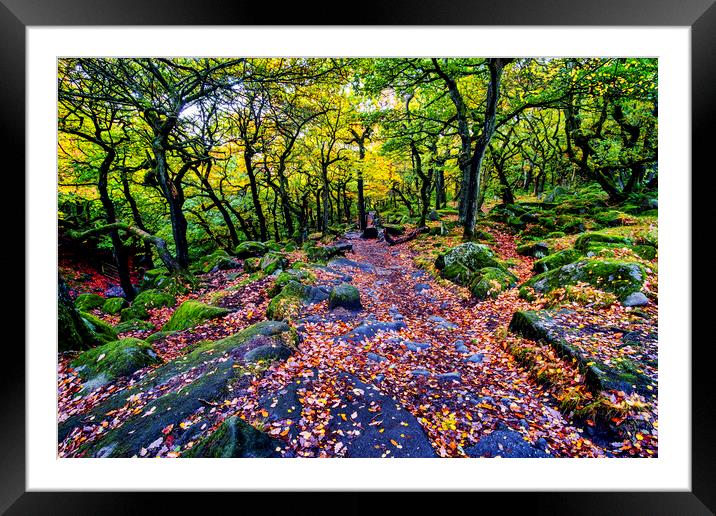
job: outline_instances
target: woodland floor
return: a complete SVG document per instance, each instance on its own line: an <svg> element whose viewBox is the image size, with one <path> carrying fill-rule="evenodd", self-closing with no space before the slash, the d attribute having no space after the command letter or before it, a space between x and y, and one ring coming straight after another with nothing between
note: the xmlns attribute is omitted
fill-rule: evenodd
<svg viewBox="0 0 716 516"><path fill-rule="evenodd" d="M652 433L645 440L642 434L614 443L588 437L590 421L571 417L559 405L559 394L550 384L537 382L529 369L520 364L509 350L507 327L515 310L534 309L534 304L519 298L517 289L506 290L497 298L478 302L470 299L462 288L437 279L414 264L418 251L412 242L389 247L384 241L360 239L357 233L345 237L353 246L353 252L315 272L318 285L349 280L360 291L363 310L356 313L340 309L328 310L327 301L305 306L296 324L301 341L298 352L284 362L276 362L229 399L212 404L182 422L163 429L156 442L146 444L150 456L179 456L190 444L172 447L174 434L191 427L208 433L229 415L236 414L284 442L280 453L285 456L477 456L500 455L501 445L474 453L474 445L496 430L519 436L539 456L567 457L652 456L656 449L656 405L644 417L653 423ZM139 413L160 392L136 392L131 388L147 370L83 396L78 395L80 380L68 364L68 356L60 357L58 398L60 422L87 411L115 392L127 388L128 403L102 421L76 427L60 441L59 456L75 456L79 446L122 424L123 418ZM237 310L222 318L159 340L152 346L165 361L183 354L186 346L200 340L222 338L265 318L266 290L273 280L269 277L231 291L218 304ZM530 277L533 258L516 255L513 236L493 228L494 248L503 259L514 259L512 271L523 281ZM238 285L246 276L221 271L205 276L206 287L183 298L207 299L213 292ZM631 320L620 305L599 312L575 313L576 320L586 328L590 317L600 323ZM348 334L353 328L391 322L395 331L380 331L364 339ZM151 322L159 328L171 314L171 309L152 310ZM423 450L415 425L421 426L433 450ZM580 385L579 373L562 363L573 384ZM356 444L360 435L371 434L368 451ZM153 330L121 335L145 337ZM595 334L584 331L585 342ZM629 322L631 331L641 323ZM603 341L611 336L597 335Z"/></svg>

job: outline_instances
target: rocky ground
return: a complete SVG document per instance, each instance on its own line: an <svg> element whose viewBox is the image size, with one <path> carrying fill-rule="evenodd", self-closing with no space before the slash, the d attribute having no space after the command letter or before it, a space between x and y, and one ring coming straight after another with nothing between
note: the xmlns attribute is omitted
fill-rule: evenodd
<svg viewBox="0 0 716 516"><path fill-rule="evenodd" d="M656 387L656 306L652 303L636 311L619 303L603 306L520 298L518 288L506 288L495 297L477 301L466 288L444 280L423 266L425 246L451 244L450 240L427 237L394 246L350 232L343 239L353 250L317 266L307 266L311 283L296 311L285 316L288 323L263 322L277 275L254 278L243 272L222 269L202 276L202 288L177 297L177 303L196 299L230 310L189 328L157 334L175 312L173 306L151 308L147 327L119 333L119 337L147 339L158 361L90 389L75 367L76 352L59 356L59 456L118 456L161 457L199 456L350 457L563 457L655 456L657 440ZM531 278L535 258L518 254L512 235L496 226L489 230L495 252L521 283ZM345 284L356 287L360 305L330 293ZM516 312L538 315L520 324L514 322ZM95 309L92 313L115 325L120 320ZM287 254L290 262L306 258L298 251Z"/></svg>

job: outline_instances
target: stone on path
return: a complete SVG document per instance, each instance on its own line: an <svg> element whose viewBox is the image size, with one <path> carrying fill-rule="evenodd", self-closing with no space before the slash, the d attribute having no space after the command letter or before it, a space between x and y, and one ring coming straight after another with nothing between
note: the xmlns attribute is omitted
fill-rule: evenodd
<svg viewBox="0 0 716 516"><path fill-rule="evenodd" d="M467 358L466 361L472 363L482 363L485 356L481 353L476 353Z"/></svg>
<svg viewBox="0 0 716 516"><path fill-rule="evenodd" d="M450 330L455 329L459 326L447 320L442 317L433 315L433 316L428 317L428 321L435 323L435 329L443 329Z"/></svg>
<svg viewBox="0 0 716 516"><path fill-rule="evenodd" d="M380 391L373 385L368 385L349 373L341 372L337 381L345 387L344 391L349 393L340 405L331 408L331 419L328 430L333 434L342 435L340 443L346 448L346 457L375 458L387 457L406 458L430 458L436 455L420 423L409 411L399 405L398 401Z"/></svg>
<svg viewBox="0 0 716 516"><path fill-rule="evenodd" d="M519 432L509 429L505 430L497 430L481 438L477 445L464 449L468 456L473 457L493 457L516 458L547 458L551 457L548 453L528 443Z"/></svg>

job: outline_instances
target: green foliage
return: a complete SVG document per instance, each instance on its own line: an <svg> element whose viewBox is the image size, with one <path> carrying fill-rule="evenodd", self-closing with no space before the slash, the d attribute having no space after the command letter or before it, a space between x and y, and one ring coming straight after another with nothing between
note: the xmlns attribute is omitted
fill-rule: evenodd
<svg viewBox="0 0 716 516"><path fill-rule="evenodd" d="M172 315L168 322L163 326L162 331L174 331L187 329L214 318L222 317L230 312L230 310L223 308L211 306L194 300L187 300L180 305Z"/></svg>

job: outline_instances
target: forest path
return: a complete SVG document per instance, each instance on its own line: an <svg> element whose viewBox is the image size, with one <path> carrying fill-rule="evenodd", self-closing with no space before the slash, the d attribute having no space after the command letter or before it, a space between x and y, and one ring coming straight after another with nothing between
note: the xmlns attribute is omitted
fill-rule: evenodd
<svg viewBox="0 0 716 516"><path fill-rule="evenodd" d="M364 240L352 233L346 236L354 251L317 271L318 284L349 282L360 290L363 311L353 313L340 309L328 310L326 301L306 307L298 326L302 340L298 354L267 373L257 386L256 394L267 388L282 395L263 402L274 427L271 432L290 440L289 453L304 456L503 456L530 457L553 456L603 456L603 451L587 439L557 411L548 393L533 381L495 337L495 330L506 326L519 303L516 288L503 293L497 299L478 302L466 298L455 285L441 285L425 272L415 267L409 243L391 247L379 240ZM522 277L529 274L530 262L516 255L510 235L496 234L501 257L518 259L517 273ZM281 413L287 389L302 409L299 421L291 410ZM255 411L244 412L249 420Z"/></svg>

